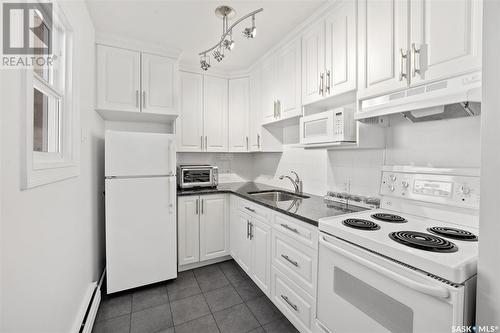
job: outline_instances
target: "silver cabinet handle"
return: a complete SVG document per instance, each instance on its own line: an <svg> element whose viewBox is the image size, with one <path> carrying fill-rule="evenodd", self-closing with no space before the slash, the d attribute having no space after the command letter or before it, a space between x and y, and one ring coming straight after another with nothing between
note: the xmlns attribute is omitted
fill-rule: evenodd
<svg viewBox="0 0 500 333"><path fill-rule="evenodd" d="M249 207L246 207L244 208L253 213L255 213L255 210Z"/></svg>
<svg viewBox="0 0 500 333"><path fill-rule="evenodd" d="M274 118L278 117L277 116L277 102L276 100L273 102L274 106L273 104L274 110Z"/></svg>
<svg viewBox="0 0 500 333"><path fill-rule="evenodd" d="M418 73L420 76L421 72L420 67L420 62L421 48L416 49L416 44L414 43L412 43L412 60L413 66L412 73L412 77L415 77ZM417 54L418 56L418 62L417 61ZM417 62L418 64L418 68L417 66Z"/></svg>
<svg viewBox="0 0 500 333"><path fill-rule="evenodd" d="M143 91L142 98L143 96L142 100L143 108L146 108L146 91Z"/></svg>
<svg viewBox="0 0 500 333"><path fill-rule="evenodd" d="M249 148L249 139L247 135L246 137L246 149L248 152Z"/></svg>
<svg viewBox="0 0 500 333"><path fill-rule="evenodd" d="M196 199L196 206L195 211L196 209L196 215L199 215L199 199Z"/></svg>
<svg viewBox="0 0 500 333"><path fill-rule="evenodd" d="M288 255L282 254L281 255L282 259L283 258L296 267L298 267L299 266L297 261L291 259Z"/></svg>
<svg viewBox="0 0 500 333"><path fill-rule="evenodd" d="M203 136L200 136L201 144L201 149L203 152L204 147L203 146Z"/></svg>
<svg viewBox="0 0 500 333"><path fill-rule="evenodd" d="M253 234L253 224L254 223L250 222L250 240L252 240L254 235Z"/></svg>
<svg viewBox="0 0 500 333"><path fill-rule="evenodd" d="M290 225L284 224L279 224L286 229L287 229L293 232L298 234L300 232L295 228L288 226Z"/></svg>
<svg viewBox="0 0 500 333"><path fill-rule="evenodd" d="M250 223L247 219L247 239L251 238L250 237Z"/></svg>
<svg viewBox="0 0 500 333"><path fill-rule="evenodd" d="M289 299L287 296L281 295L281 297L293 310L298 311L298 309L297 305L293 304Z"/></svg>
<svg viewBox="0 0 500 333"><path fill-rule="evenodd" d="M201 199L201 213L203 216L204 212L204 199Z"/></svg>
<svg viewBox="0 0 500 333"><path fill-rule="evenodd" d="M281 115L281 102L278 98L277 103L277 117L280 117Z"/></svg>
<svg viewBox="0 0 500 333"><path fill-rule="evenodd" d="M205 150L208 150L208 136L205 136Z"/></svg>
<svg viewBox="0 0 500 333"><path fill-rule="evenodd" d="M136 108L139 108L139 90L136 90Z"/></svg>
<svg viewBox="0 0 500 333"><path fill-rule="evenodd" d="M327 70L326 73L326 93L329 94L330 94L330 88L331 74L330 70Z"/></svg>
<svg viewBox="0 0 500 333"><path fill-rule="evenodd" d="M402 49L401 47L400 52L400 68L399 81L403 81L403 79L407 79L408 75L405 72L405 61L406 61L408 56L408 52Z"/></svg>
<svg viewBox="0 0 500 333"><path fill-rule="evenodd" d="M324 73L321 73L320 76L319 93L319 95L324 96Z"/></svg>
<svg viewBox="0 0 500 333"><path fill-rule="evenodd" d="M260 148L260 136L261 135L257 134L257 147Z"/></svg>

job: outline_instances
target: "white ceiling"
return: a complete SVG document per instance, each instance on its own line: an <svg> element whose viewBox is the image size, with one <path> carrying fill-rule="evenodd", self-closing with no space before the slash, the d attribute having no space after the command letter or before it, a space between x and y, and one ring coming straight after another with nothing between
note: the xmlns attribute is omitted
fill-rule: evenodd
<svg viewBox="0 0 500 333"><path fill-rule="evenodd" d="M199 62L198 53L214 45L220 37L222 28L221 20L215 16L214 11L216 7L223 4L233 7L236 11L235 19L261 7L265 10L256 16L257 35L255 39L248 40L242 36L241 32L246 25L250 25L250 20L240 24L234 32L235 47L220 64L212 59L212 67L221 71L230 71L245 70L269 49L327 1L321 0L240 1L186 0L128 1L88 0L88 7L97 31L159 44L183 50L181 58L182 63L198 66Z"/></svg>

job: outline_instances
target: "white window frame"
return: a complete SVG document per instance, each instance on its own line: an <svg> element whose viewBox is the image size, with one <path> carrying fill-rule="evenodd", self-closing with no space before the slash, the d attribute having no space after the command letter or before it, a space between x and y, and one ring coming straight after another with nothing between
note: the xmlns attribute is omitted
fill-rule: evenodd
<svg viewBox="0 0 500 333"><path fill-rule="evenodd" d="M59 92L49 85L30 68L26 70L24 90L26 94L25 103L25 112L22 124L25 124L23 162L21 166L25 168L22 172L22 189L27 189L79 176L80 172L80 118L79 114L77 89L75 89L75 76L77 67L74 62L73 31L59 4L53 1L53 32L58 27L64 31L65 38L64 55L64 93ZM50 96L57 96L61 98L60 125L60 144L58 153L39 152L33 151L34 111L33 103L34 87Z"/></svg>

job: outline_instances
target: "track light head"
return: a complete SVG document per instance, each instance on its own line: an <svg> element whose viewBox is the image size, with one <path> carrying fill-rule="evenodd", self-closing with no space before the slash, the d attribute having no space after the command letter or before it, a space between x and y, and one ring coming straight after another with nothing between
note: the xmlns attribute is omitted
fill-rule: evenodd
<svg viewBox="0 0 500 333"><path fill-rule="evenodd" d="M210 58L205 55L201 58L200 63L200 65L202 70L207 71L210 67Z"/></svg>

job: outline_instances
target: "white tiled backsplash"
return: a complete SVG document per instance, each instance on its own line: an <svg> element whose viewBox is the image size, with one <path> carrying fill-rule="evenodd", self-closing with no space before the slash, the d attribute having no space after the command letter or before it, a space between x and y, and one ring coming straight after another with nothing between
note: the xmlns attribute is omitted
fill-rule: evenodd
<svg viewBox="0 0 500 333"><path fill-rule="evenodd" d="M465 167L478 168L480 164L480 144L479 139L480 117L455 119L413 124L393 116L390 126L387 130L387 149L333 150L306 150L293 147L296 125L285 129L285 144L283 153L224 154L208 153L178 153L178 163L206 163L218 165L220 172L220 181L225 182L251 180L262 183L292 189L292 185L289 180L278 180L279 176L283 174L288 175L292 169L297 172L303 181L305 192L322 196L329 190L354 193L369 196L378 196L381 168L384 164L391 165L411 165L441 167Z"/></svg>

